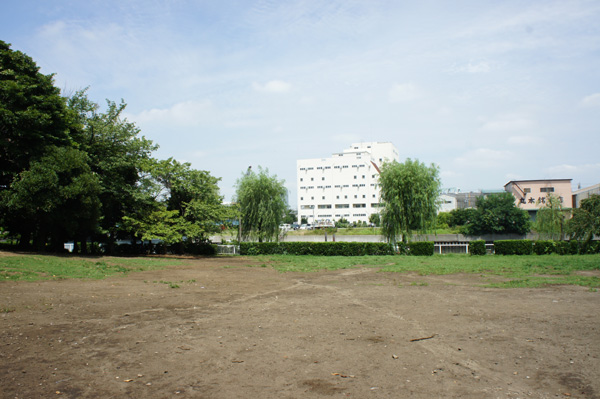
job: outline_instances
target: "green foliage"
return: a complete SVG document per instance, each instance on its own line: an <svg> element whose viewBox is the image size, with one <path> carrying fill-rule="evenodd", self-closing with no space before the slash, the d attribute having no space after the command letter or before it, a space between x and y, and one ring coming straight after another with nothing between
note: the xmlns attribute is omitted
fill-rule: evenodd
<svg viewBox="0 0 600 399"><path fill-rule="evenodd" d="M71 134L73 119L66 107L64 98L60 97L60 90L54 86L53 76L41 74L37 65L30 57L19 51L11 50L10 45L0 40L0 190L10 186L13 179L24 170L28 169L31 161L36 161L46 154L48 146L71 146L72 139Z"/></svg>
<svg viewBox="0 0 600 399"><path fill-rule="evenodd" d="M559 197L549 194L546 199L545 205L538 210L536 216L535 229L540 235L542 237L552 240L563 239L566 229L567 219L570 214L570 210L563 209L562 204Z"/></svg>
<svg viewBox="0 0 600 399"><path fill-rule="evenodd" d="M448 223L449 227L454 227L468 225L475 219L476 209L469 208L467 209L455 209L450 212Z"/></svg>
<svg viewBox="0 0 600 399"><path fill-rule="evenodd" d="M372 213L369 217L369 222L376 227L380 227L381 223L381 218L379 214L380 213Z"/></svg>
<svg viewBox="0 0 600 399"><path fill-rule="evenodd" d="M438 206L438 197L441 186L438 167L434 165L428 166L416 160L407 159L404 163L392 162L387 162L383 164L379 178L379 182L381 189L381 198L384 204L381 214L382 233L390 243L395 243L401 235L402 241L407 242L413 231L425 232L434 228Z"/></svg>
<svg viewBox="0 0 600 399"><path fill-rule="evenodd" d="M581 206L573 211L573 217L569 221L568 228L572 238L589 243L593 239L594 235L600 236L600 195L595 194L581 201Z"/></svg>
<svg viewBox="0 0 600 399"><path fill-rule="evenodd" d="M556 249L556 253L560 254L561 255L575 255L579 253L579 243L575 240L571 240L569 241L560 241L555 243Z"/></svg>
<svg viewBox="0 0 600 399"><path fill-rule="evenodd" d="M538 240L533 243L533 252L538 255L542 255L556 253L557 251L557 246L555 241L547 240Z"/></svg>
<svg viewBox="0 0 600 399"><path fill-rule="evenodd" d="M350 224L348 220L342 217L343 218L341 218L335 222L335 226L338 228L346 228L350 227Z"/></svg>
<svg viewBox="0 0 600 399"><path fill-rule="evenodd" d="M4 224L9 230L20 231L22 236L32 235L36 249L43 250L49 237L54 248L60 250L67 239L82 231L93 231L98 223L100 202L98 196L101 187L98 178L90 169L86 153L70 147L53 147L47 149L47 155L38 160L32 162L30 168L20 173L9 189L0 194L0 207L5 215Z"/></svg>
<svg viewBox="0 0 600 399"><path fill-rule="evenodd" d="M288 208L287 199L287 191L283 180L278 180L276 176L269 176L268 171L259 167L259 172L255 173L250 169L236 182L236 197L235 201L239 204L241 213L242 236L242 240L254 239L260 242L267 241L277 241L279 234L279 226L281 223L284 212Z"/></svg>
<svg viewBox="0 0 600 399"><path fill-rule="evenodd" d="M271 255L278 254L301 255L330 256L354 256L377 255L393 255L394 251L392 245L385 243L370 243L348 242L267 242L260 243L255 242L242 242L240 245L240 251L242 255Z"/></svg>
<svg viewBox="0 0 600 399"><path fill-rule="evenodd" d="M485 240L473 240L475 241L470 241L469 244L468 250L470 255L475 256L486 255L486 244Z"/></svg>
<svg viewBox="0 0 600 399"><path fill-rule="evenodd" d="M530 220L527 212L516 207L514 197L509 193L504 193L500 194L493 194L486 197L478 197L476 210L470 223L466 225L465 231L467 235L475 236L487 234L518 234L523 235L530 231Z"/></svg>
<svg viewBox="0 0 600 399"><path fill-rule="evenodd" d="M533 253L533 242L530 240L494 240L494 246L495 254L500 255L529 255Z"/></svg>
<svg viewBox="0 0 600 399"><path fill-rule="evenodd" d="M415 256L432 256L434 253L434 242L430 241L422 241L414 242L414 241L409 243L408 248L409 246L409 254Z"/></svg>

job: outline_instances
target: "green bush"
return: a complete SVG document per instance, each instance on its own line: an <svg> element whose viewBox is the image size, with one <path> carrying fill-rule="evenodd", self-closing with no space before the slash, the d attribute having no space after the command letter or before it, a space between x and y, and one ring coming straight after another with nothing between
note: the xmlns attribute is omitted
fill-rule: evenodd
<svg viewBox="0 0 600 399"><path fill-rule="evenodd" d="M571 240L573 241L560 241L556 242L556 252L561 255L574 255L579 253L579 243L575 240Z"/></svg>
<svg viewBox="0 0 600 399"><path fill-rule="evenodd" d="M533 251L538 255L542 255L556 253L557 251L556 241L547 240L538 240L533 243Z"/></svg>
<svg viewBox="0 0 600 399"><path fill-rule="evenodd" d="M333 256L353 256L376 255L393 255L394 251L392 245L385 243L336 242L292 242L268 243L244 242L240 244L240 253L243 255L266 255L279 254L302 255Z"/></svg>
<svg viewBox="0 0 600 399"><path fill-rule="evenodd" d="M533 253L533 242L530 240L498 240L494 241L494 245L495 253L499 255L529 255Z"/></svg>
<svg viewBox="0 0 600 399"><path fill-rule="evenodd" d="M486 255L486 244L485 240L476 240L469 242L468 250L469 250L470 255Z"/></svg>
<svg viewBox="0 0 600 399"><path fill-rule="evenodd" d="M409 247L409 254L416 256L432 256L434 253L434 242L430 241L424 241L420 242L412 242L408 245Z"/></svg>

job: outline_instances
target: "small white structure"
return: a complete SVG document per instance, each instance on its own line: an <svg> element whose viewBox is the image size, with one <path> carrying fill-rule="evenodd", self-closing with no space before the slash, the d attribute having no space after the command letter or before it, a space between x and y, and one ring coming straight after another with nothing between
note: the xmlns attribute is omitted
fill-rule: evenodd
<svg viewBox="0 0 600 399"><path fill-rule="evenodd" d="M455 209L457 209L457 201L456 197L451 195L445 194L441 194L439 197L440 202L440 206L438 209L438 213L443 212L449 212Z"/></svg>
<svg viewBox="0 0 600 399"><path fill-rule="evenodd" d="M381 165L387 161L399 160L399 155L395 146L388 142L368 142L353 144L347 149L340 153L334 153L330 158L303 159L297 161L297 169L298 223L304 218L310 223L315 225L333 222L343 218L351 222L368 222L371 214L379 212L381 207L378 180Z"/></svg>

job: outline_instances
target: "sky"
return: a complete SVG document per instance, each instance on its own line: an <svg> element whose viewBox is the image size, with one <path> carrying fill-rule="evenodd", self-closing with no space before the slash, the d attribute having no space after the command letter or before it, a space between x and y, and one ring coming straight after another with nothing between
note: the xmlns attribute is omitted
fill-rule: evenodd
<svg viewBox="0 0 600 399"><path fill-rule="evenodd" d="M3 0L0 15L0 39L32 57L44 74L55 74L55 84L66 94L88 87L88 97L99 104L123 99L127 103L126 118L141 128L141 134L160 146L154 156L160 159L173 158L221 179L219 185L225 201L232 201L236 182L249 167L262 167L286 182L290 205L296 207L296 159L327 158L357 142L392 142L399 150L401 161L410 158L439 167L443 187L471 191L501 189L509 180L573 179L573 188L600 184L600 0L523 1L519 0L412 1L398 0L52 0Z"/></svg>

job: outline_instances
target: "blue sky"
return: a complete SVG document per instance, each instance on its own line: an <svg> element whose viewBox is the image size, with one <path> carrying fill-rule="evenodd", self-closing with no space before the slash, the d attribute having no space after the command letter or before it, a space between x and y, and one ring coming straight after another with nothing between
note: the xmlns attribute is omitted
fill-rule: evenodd
<svg viewBox="0 0 600 399"><path fill-rule="evenodd" d="M500 189L512 179L572 178L574 187L600 183L600 1L504 1L296 0L197 1L123 0L4 0L0 17L0 38L32 57L46 74L54 73L56 85L68 93L89 86L89 97L102 105L105 99L127 101L127 118L140 126L143 135L161 146L155 155L161 159L173 157L221 178L221 192L227 202L233 198L235 182L249 166L262 166L286 181L293 207L296 201L295 174L296 159L327 157L359 141L391 141L398 147L401 159L410 158L438 165L444 186L463 190Z"/></svg>

